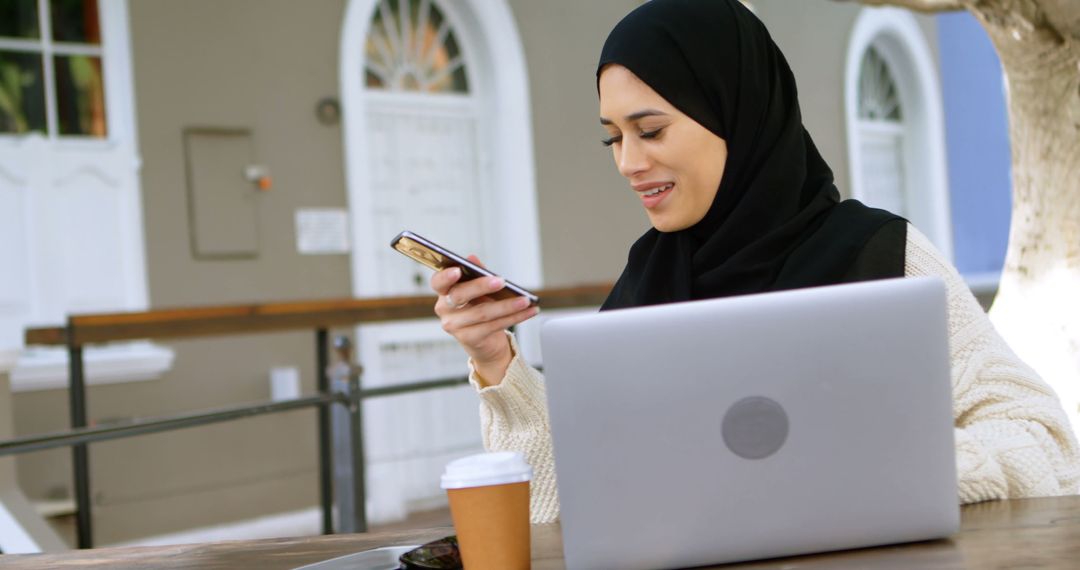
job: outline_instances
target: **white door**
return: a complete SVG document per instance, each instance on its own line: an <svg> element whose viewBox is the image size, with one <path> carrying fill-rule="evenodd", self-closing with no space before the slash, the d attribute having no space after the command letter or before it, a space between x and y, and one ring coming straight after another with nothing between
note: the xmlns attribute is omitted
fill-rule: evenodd
<svg viewBox="0 0 1080 570"><path fill-rule="evenodd" d="M529 179L496 193L493 180L499 176L491 156L507 156L506 165L515 163L509 152L532 151L528 141L513 148L500 144L508 127L525 115L500 85L515 73L493 78L494 61L516 49L491 50L492 38L514 32L504 0L352 0L346 17L342 46L342 81L350 207L354 230L354 290L361 296L429 295L430 271L389 248L389 241L406 228L464 255L477 254L489 265L538 287L539 262L530 166L515 169ZM469 386L370 401L365 406L365 439L368 455L369 519L377 522L405 517L408 511L442 504L444 495L437 483L447 461L481 449L476 395ZM466 354L434 319L406 323L363 326L358 331L358 356L365 369L365 387L466 376ZM519 259L512 259L499 241L506 228L517 226L528 243ZM506 124L495 123L496 100L506 109ZM485 33L487 22L502 18L497 35ZM518 271L522 258L535 265L527 272ZM517 132L529 137L527 124Z"/></svg>
<svg viewBox="0 0 1080 570"><path fill-rule="evenodd" d="M907 191L904 173L903 140L903 129L901 125L882 121L878 122L863 121L860 125L861 167L862 173L861 200L871 206L884 209L906 217L911 215L911 209L907 203L910 197Z"/></svg>
<svg viewBox="0 0 1080 570"><path fill-rule="evenodd" d="M369 136L372 143L368 165L372 190L372 220L383 240L369 243L379 284L377 296L429 295L428 279L432 272L388 247L389 239L405 228L459 251L484 256L482 228L482 191L486 185L478 155L475 117L471 115L472 100L439 101L437 96L396 98L382 93L370 93L367 107ZM373 520L403 517L412 502L440 499L442 494L436 483L446 461L481 448L475 400L470 388L464 387L371 401L364 406ZM365 367L364 385L368 386L457 377L467 374L465 353L435 320L408 323L364 326L359 329L360 358Z"/></svg>
<svg viewBox="0 0 1080 570"><path fill-rule="evenodd" d="M481 163L474 102L468 98L439 101L437 97L397 97L372 92L368 97L368 136L372 143L368 169L373 191L372 211L378 234L387 237L384 243L376 243L371 254L377 258L378 295L431 294L427 283L430 270L408 260L387 246L389 239L406 228L466 255L473 252L485 257L483 223L486 216L484 194L489 188L485 165Z"/></svg>

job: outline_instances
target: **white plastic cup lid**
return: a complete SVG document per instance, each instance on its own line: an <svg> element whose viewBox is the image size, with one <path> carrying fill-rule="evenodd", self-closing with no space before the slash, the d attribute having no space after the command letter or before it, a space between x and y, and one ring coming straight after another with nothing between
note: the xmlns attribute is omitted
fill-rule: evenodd
<svg viewBox="0 0 1080 570"><path fill-rule="evenodd" d="M441 479L442 489L455 489L526 482L531 480L532 468L526 461L522 453L506 451L476 454L452 461L446 467Z"/></svg>

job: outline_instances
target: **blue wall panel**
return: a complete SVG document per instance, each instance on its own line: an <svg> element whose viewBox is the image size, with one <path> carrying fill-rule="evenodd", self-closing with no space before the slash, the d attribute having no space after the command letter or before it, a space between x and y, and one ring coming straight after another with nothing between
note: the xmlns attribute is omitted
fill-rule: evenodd
<svg viewBox="0 0 1080 570"><path fill-rule="evenodd" d="M984 29L968 12L938 15L942 84L945 112L949 178L954 238L954 261L961 273L974 274L1000 271L1004 261L1010 221L1011 199L1011 159L1008 135L1008 120L1000 62Z"/></svg>

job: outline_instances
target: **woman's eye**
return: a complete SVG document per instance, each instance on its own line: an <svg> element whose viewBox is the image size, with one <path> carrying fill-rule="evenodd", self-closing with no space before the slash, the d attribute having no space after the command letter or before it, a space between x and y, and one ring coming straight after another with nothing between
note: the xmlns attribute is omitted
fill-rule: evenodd
<svg viewBox="0 0 1080 570"><path fill-rule="evenodd" d="M642 131L639 136L644 139L653 139L657 137L663 129L659 128L652 131Z"/></svg>
<svg viewBox="0 0 1080 570"><path fill-rule="evenodd" d="M622 140L622 135L617 135L619 136L615 136L608 138L600 140L604 146L610 146Z"/></svg>

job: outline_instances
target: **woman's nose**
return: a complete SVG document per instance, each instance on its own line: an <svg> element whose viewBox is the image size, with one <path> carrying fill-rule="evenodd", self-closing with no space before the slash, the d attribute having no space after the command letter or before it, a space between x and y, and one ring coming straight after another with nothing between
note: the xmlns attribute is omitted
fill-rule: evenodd
<svg viewBox="0 0 1080 570"><path fill-rule="evenodd" d="M616 152L616 156L617 166L620 174L629 179L648 168L648 159L641 145L637 141L624 139Z"/></svg>

